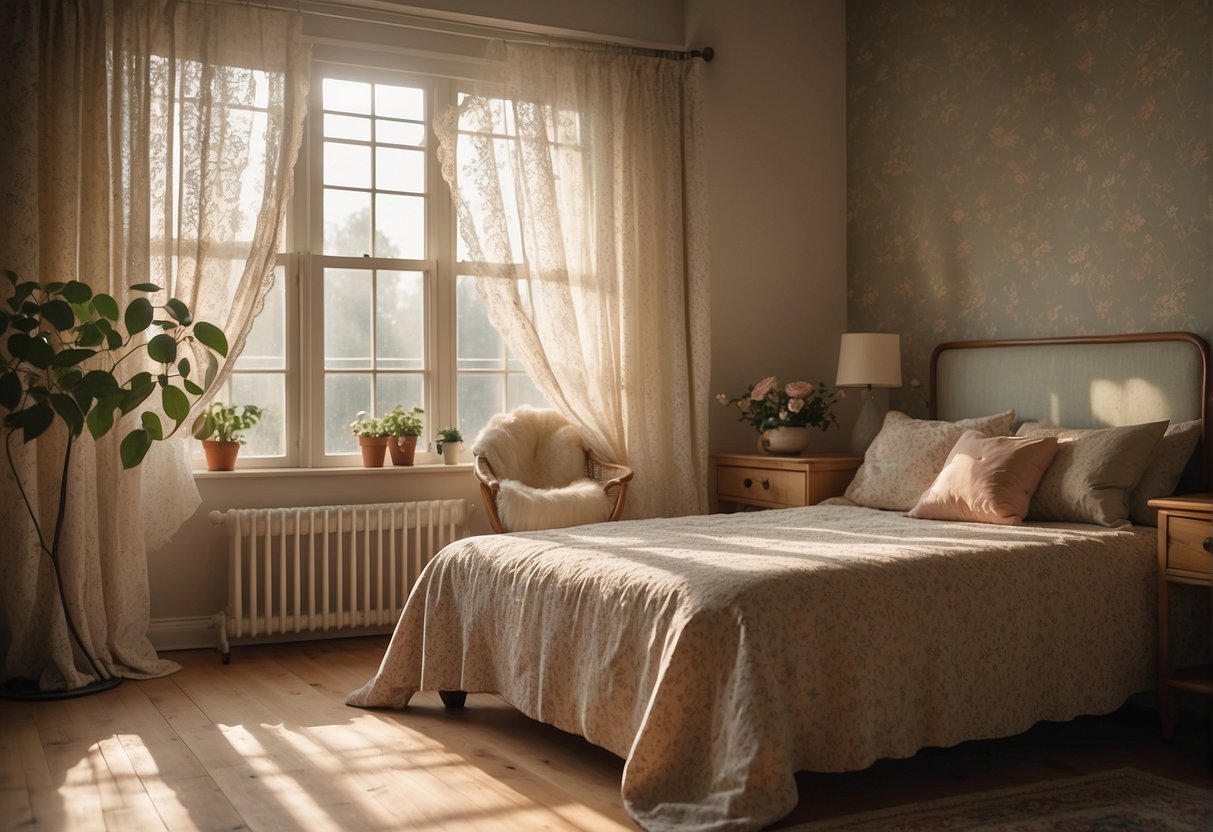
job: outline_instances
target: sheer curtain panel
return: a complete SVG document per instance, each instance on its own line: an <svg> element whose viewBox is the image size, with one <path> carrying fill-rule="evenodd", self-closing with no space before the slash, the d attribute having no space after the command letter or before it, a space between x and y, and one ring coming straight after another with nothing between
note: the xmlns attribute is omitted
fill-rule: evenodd
<svg viewBox="0 0 1213 832"><path fill-rule="evenodd" d="M705 192L702 177L698 78L701 62L517 44L497 44L492 52L502 63L502 84L477 91L436 121L443 173L453 193L468 272L474 274L493 324L549 401L584 433L603 457L626 461L636 474L629 496L629 517L697 514L707 509L706 485L709 322Z"/></svg>
<svg viewBox="0 0 1213 832"><path fill-rule="evenodd" d="M271 280L302 131L309 54L301 42L299 15L245 6L150 0L8 0L0 5L0 42L6 46L5 81L0 86L0 211L0 266L42 283L78 279L126 304L129 285L152 282L164 287L155 302L178 296L196 316L224 328L231 346L228 363L238 354ZM68 604L87 647L107 674L143 678L174 671L176 664L159 659L147 638L149 619L146 552L165 544L200 502L181 437L155 444L141 467L123 472L117 444L132 425L124 425L94 443L86 431L73 450L67 517L61 553ZM44 689L81 687L92 679L82 658L74 656L50 569L7 463L0 474L0 524L4 538L0 568L5 676L38 679ZM44 529L54 523L64 434L53 429L26 446L14 438L15 464Z"/></svg>

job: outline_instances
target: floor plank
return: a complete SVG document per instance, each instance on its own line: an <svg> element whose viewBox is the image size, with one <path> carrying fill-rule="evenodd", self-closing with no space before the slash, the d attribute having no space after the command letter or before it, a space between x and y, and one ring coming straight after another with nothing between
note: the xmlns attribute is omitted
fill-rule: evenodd
<svg viewBox="0 0 1213 832"><path fill-rule="evenodd" d="M372 711L345 707L345 696L374 674L387 642L386 636L236 648L231 665L223 666L213 650L172 653L184 670L170 677L124 684L97 696L43 703L0 702L0 827L84 830L358 830L408 829L417 832L498 832L502 830L635 830L619 799L623 760L578 738L528 719L494 696L472 695L463 711L447 711L434 693L419 694L405 711ZM1154 711L1130 706L1111 716L1038 727L1018 737L924 751L909 760L881 762L860 773L799 775L800 804L777 828L824 817L1130 765L1213 789L1206 720L1187 715L1176 742L1160 742Z"/></svg>

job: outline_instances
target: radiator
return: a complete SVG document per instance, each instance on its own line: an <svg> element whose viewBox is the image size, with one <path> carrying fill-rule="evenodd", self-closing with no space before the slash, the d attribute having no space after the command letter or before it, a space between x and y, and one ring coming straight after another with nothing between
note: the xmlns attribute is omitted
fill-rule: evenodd
<svg viewBox="0 0 1213 832"><path fill-rule="evenodd" d="M230 661L230 638L252 638L372 628L389 629L397 622L412 585L430 559L446 544L464 536L473 505L464 499L353 505L212 511L210 522L228 526L229 589L226 609L214 615L223 663Z"/></svg>

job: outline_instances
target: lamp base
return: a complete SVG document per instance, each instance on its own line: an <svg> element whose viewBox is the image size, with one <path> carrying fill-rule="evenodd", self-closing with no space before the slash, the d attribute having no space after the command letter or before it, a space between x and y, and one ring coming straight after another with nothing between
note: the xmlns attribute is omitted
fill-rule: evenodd
<svg viewBox="0 0 1213 832"><path fill-rule="evenodd" d="M883 421L875 404L873 391L869 386L863 393L863 403L857 420L851 435L851 450L856 455L863 455L881 429Z"/></svg>

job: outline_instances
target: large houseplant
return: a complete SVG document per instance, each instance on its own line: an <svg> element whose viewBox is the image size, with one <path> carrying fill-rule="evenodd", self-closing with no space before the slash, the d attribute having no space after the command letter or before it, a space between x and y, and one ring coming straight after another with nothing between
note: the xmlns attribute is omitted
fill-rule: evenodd
<svg viewBox="0 0 1213 832"><path fill-rule="evenodd" d="M223 331L210 323L194 320L187 305L174 297L157 306L146 296L161 291L155 284L137 284L128 288L135 296L122 310L113 296L95 292L81 281L41 283L20 280L14 272L6 270L7 309L0 308L0 395L6 457L41 547L51 564L70 637L99 681L87 688L51 694L74 695L117 685L121 677L105 678L73 622L62 581L60 544L71 488L69 473L73 446L86 428L95 440L109 433L125 416L138 413L138 425L125 434L119 448L123 469L138 467L153 443L171 436L182 425L191 407L191 398L202 396L218 372L218 357L227 355L228 347ZM54 527L48 538L14 460L14 440L29 443L59 424L66 432ZM5 682L4 695L26 699L42 695L33 681L18 679ZM142 355L158 366L158 372L133 369ZM205 363L199 381L191 359ZM161 412L172 424L167 430Z"/></svg>

